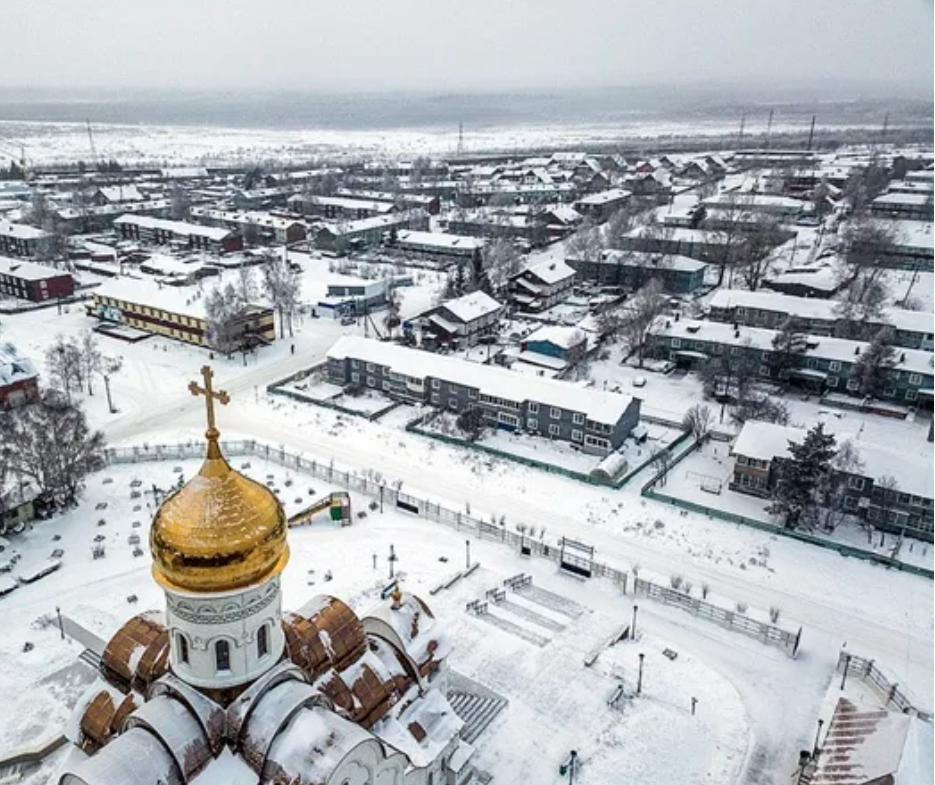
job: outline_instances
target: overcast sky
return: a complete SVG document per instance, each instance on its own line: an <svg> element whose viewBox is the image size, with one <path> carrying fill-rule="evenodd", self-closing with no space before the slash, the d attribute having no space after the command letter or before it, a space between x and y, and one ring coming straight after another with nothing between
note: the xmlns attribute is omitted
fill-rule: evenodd
<svg viewBox="0 0 935 785"><path fill-rule="evenodd" d="M39 0L21 0L3 8L0 87L102 87L375 89L504 89L734 81L761 87L852 83L933 97L933 0L461 0Z"/></svg>

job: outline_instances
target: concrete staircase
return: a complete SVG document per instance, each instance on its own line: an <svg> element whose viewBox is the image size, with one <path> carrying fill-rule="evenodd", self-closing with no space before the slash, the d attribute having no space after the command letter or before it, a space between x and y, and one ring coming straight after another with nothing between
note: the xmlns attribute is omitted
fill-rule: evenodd
<svg viewBox="0 0 935 785"><path fill-rule="evenodd" d="M505 698L454 689L449 691L447 697L455 712L465 724L461 731L461 736L464 741L472 743L478 738L508 703Z"/></svg>

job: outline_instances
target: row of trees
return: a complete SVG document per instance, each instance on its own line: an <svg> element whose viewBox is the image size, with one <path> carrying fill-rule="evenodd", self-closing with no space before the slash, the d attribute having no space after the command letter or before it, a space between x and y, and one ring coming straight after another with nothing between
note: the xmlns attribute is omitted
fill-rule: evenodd
<svg viewBox="0 0 935 785"><path fill-rule="evenodd" d="M31 483L38 492L40 505L48 510L62 509L75 505L88 475L102 464L105 443L102 433L90 429L82 409L57 390L46 390L39 402L0 414L0 520L4 518L3 500L15 498L17 485Z"/></svg>
<svg viewBox="0 0 935 785"><path fill-rule="evenodd" d="M108 398L109 408L113 411L110 389L110 380L122 367L122 360L119 356L107 355L101 349L95 333L89 329L77 336L65 337L61 332L47 348L45 357L49 380L49 385L61 393L70 401L75 393L81 394L86 387L88 396L94 396L94 382L99 377L103 381Z"/></svg>

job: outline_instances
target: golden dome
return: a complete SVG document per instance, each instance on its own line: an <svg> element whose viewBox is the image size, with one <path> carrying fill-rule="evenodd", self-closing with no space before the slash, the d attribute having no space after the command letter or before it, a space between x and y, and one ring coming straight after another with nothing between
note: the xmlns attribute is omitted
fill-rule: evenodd
<svg viewBox="0 0 935 785"><path fill-rule="evenodd" d="M222 592L256 584L282 571L288 560L287 521L279 500L267 487L244 476L230 467L209 430L208 454L198 474L163 502L154 519L150 537L154 577L164 588L195 592Z"/></svg>

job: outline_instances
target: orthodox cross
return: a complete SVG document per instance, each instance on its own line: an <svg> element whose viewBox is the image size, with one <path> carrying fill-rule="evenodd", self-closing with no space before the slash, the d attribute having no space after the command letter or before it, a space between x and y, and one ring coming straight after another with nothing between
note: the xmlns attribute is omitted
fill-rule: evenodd
<svg viewBox="0 0 935 785"><path fill-rule="evenodd" d="M215 399L223 405L229 404L230 398L227 392L222 390L217 391L213 390L212 381L214 375L212 369L208 365L201 367L201 373L204 380L204 387L199 386L195 380L189 383L188 388L193 396L204 395L206 399L206 403L208 426L208 431L216 434L214 403Z"/></svg>

